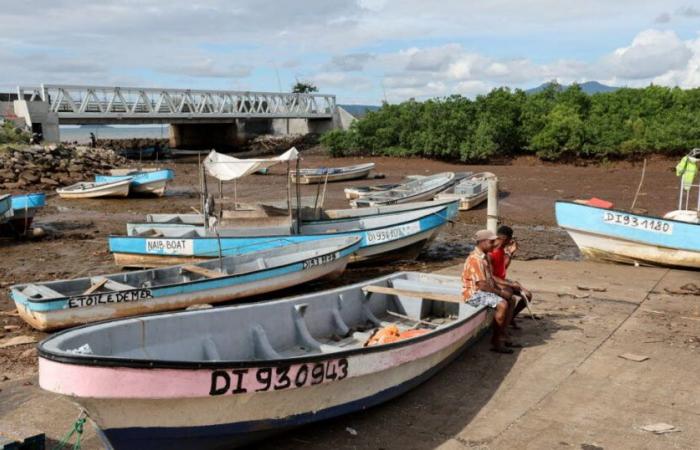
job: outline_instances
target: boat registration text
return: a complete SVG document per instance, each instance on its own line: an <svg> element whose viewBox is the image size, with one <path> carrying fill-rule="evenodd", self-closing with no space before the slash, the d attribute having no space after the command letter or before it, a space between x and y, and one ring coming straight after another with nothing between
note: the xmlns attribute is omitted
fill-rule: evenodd
<svg viewBox="0 0 700 450"><path fill-rule="evenodd" d="M644 218L624 213L608 212L603 212L603 222L605 223L647 231L655 233L669 234L673 234L673 224L669 222L657 219L649 218Z"/></svg>
<svg viewBox="0 0 700 450"><path fill-rule="evenodd" d="M323 255L308 259L303 262L303 269L306 270L318 266L334 261L338 259L340 255L337 251L335 253Z"/></svg>
<svg viewBox="0 0 700 450"><path fill-rule="evenodd" d="M375 244L394 240L415 234L421 231L420 223L416 221L411 223L405 224L383 229L367 231L366 234L366 240L367 244Z"/></svg>
<svg viewBox="0 0 700 450"><path fill-rule="evenodd" d="M193 255L194 253L192 240L186 239L146 239L146 252L149 253L182 255Z"/></svg>
<svg viewBox="0 0 700 450"><path fill-rule="evenodd" d="M274 391L320 384L326 382L342 380L348 376L348 360L344 358L336 360L324 361L315 363L246 369L217 370L211 371L211 381L209 395L214 396L226 394L241 394L249 392Z"/></svg>

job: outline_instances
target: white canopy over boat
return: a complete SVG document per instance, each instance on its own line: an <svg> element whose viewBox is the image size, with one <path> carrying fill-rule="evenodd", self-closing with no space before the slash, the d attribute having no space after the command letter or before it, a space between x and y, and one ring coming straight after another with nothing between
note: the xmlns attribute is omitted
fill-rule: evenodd
<svg viewBox="0 0 700 450"><path fill-rule="evenodd" d="M229 181L241 178L256 172L273 166L281 162L297 160L299 152L294 146L283 154L276 157L267 159L263 158L240 159L235 157L219 153L214 150L211 151L204 161L204 165L209 175L223 181Z"/></svg>

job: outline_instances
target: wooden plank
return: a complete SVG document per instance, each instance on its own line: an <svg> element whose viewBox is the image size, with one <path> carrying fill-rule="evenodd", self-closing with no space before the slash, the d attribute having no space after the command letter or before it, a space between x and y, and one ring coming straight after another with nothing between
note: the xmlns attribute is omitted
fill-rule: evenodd
<svg viewBox="0 0 700 450"><path fill-rule="evenodd" d="M202 275L208 278L218 278L226 276L226 274L215 270L207 269L203 267L192 265L181 265L182 269L186 271Z"/></svg>
<svg viewBox="0 0 700 450"><path fill-rule="evenodd" d="M84 291L82 295L89 295L93 293L99 289L106 284L108 280L105 278L99 278L96 283L93 283L90 288L89 288L85 291Z"/></svg>
<svg viewBox="0 0 700 450"><path fill-rule="evenodd" d="M393 288L381 286L370 285L362 288L363 291L368 292L382 294L411 297L455 303L464 303L464 300L458 295L420 291Z"/></svg>

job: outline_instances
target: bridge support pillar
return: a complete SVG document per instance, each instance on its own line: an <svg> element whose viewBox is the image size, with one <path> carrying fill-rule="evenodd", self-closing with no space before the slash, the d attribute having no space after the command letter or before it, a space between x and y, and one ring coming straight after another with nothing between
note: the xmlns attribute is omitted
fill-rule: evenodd
<svg viewBox="0 0 700 450"><path fill-rule="evenodd" d="M237 123L231 123L171 123L169 129L169 146L172 148L227 148L234 147L239 143Z"/></svg>
<svg viewBox="0 0 700 450"><path fill-rule="evenodd" d="M295 118L281 118L277 119L273 119L272 127L274 134L280 135L293 134L321 134L334 128L334 123L332 119L317 119Z"/></svg>
<svg viewBox="0 0 700 450"><path fill-rule="evenodd" d="M23 119L28 129L33 133L40 134L44 142L49 143L56 143L60 142L59 120L57 114L49 111L49 103L40 101L34 101L16 100L12 102L15 114L18 118Z"/></svg>

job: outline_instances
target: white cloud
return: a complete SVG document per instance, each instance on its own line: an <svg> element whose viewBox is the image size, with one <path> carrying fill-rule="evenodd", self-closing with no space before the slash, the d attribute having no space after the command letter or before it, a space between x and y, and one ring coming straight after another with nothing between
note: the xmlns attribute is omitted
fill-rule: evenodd
<svg viewBox="0 0 700 450"><path fill-rule="evenodd" d="M669 71L683 69L687 65L693 54L685 42L681 41L673 31L662 31L651 29L639 33L628 47L618 48L610 55L604 59L603 63L611 73L618 77L628 79L647 79L659 76Z"/></svg>

